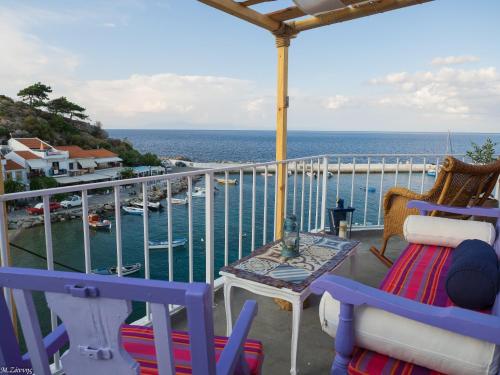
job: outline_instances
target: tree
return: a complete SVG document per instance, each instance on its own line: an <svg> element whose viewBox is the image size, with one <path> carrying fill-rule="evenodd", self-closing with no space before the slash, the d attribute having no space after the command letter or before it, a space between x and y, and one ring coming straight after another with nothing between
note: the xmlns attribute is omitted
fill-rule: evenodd
<svg viewBox="0 0 500 375"><path fill-rule="evenodd" d="M142 164L148 166L159 166L161 165L161 161L158 157L157 155L148 152L148 153L143 154L140 159L141 163Z"/></svg>
<svg viewBox="0 0 500 375"><path fill-rule="evenodd" d="M53 188L58 186L58 184L56 180L52 177L44 176L39 176L37 177L32 177L30 181L30 190L39 190Z"/></svg>
<svg viewBox="0 0 500 375"><path fill-rule="evenodd" d="M45 101L48 100L48 93L51 93L52 91L51 87L41 83L42 82L38 82L25 88L19 91L17 95L24 101L28 103L30 107L37 107L45 105Z"/></svg>
<svg viewBox="0 0 500 375"><path fill-rule="evenodd" d="M47 103L47 107L49 111L55 115L69 115L70 120L71 118L76 117L83 120L87 118L88 116L84 114L85 110L86 109L70 101L66 97L62 97L58 98L52 100Z"/></svg>
<svg viewBox="0 0 500 375"><path fill-rule="evenodd" d="M72 104L71 102L67 100L67 98L63 96L63 97L58 98L51 100L47 103L47 107L49 111L55 115L64 115L70 113L71 108Z"/></svg>
<svg viewBox="0 0 500 375"><path fill-rule="evenodd" d="M479 164L485 164L493 162L495 159L495 147L498 143L493 142L491 138L488 137L483 145L479 145L471 141L472 150L467 151L466 154L474 163Z"/></svg>
<svg viewBox="0 0 500 375"><path fill-rule="evenodd" d="M120 171L120 175L122 179L126 179L133 178L134 176L134 172L132 168L124 168Z"/></svg>
<svg viewBox="0 0 500 375"><path fill-rule="evenodd" d="M19 192L24 191L25 191L25 187L23 183L16 181L9 177L4 183L4 187L5 191L6 194Z"/></svg>

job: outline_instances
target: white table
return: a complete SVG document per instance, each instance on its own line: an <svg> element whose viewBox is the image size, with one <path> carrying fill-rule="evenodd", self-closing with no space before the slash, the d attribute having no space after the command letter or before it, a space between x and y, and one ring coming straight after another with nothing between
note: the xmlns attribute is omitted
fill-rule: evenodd
<svg viewBox="0 0 500 375"><path fill-rule="evenodd" d="M224 289L224 297L227 327L227 336L231 335L233 326L232 315L232 291L233 287L238 287L259 295L274 298L278 298L290 302L292 306L292 327L291 350L291 367L290 371L291 375L295 375L298 373L297 364L298 340L300 324L303 308L303 303L312 293L309 286L313 280L309 280L306 287L298 292L286 287L269 285L263 282L249 279L231 272L227 272L225 268L218 273L223 277ZM314 279L326 272L330 272L342 264L347 258L354 259L350 256L355 252L358 242L345 240L355 244L342 258L337 264L330 269L321 271ZM349 266L353 267L352 259ZM260 252L257 249L254 254ZM265 247L269 248L272 244ZM252 256L246 258L252 258Z"/></svg>

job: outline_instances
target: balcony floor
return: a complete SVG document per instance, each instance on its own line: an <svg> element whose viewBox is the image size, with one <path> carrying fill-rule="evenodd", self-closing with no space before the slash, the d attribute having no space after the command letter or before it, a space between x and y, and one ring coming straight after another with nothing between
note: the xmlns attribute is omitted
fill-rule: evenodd
<svg viewBox="0 0 500 375"><path fill-rule="evenodd" d="M289 374L290 366L291 318L291 312L281 310L270 298L255 295L249 292L235 288L233 294L233 314L237 315L246 299L255 299L258 303L258 314L254 321L249 337L261 340L264 344L265 356L263 374L282 375ZM310 304L303 312L299 337L298 360L297 364L300 374L309 375L328 374L334 356L333 345L333 339L321 330L318 314L319 297L312 295L310 299ZM381 231L361 231L353 233L353 238L362 242L354 258L352 267L349 260L339 267L335 273L349 277L369 285L377 287L388 270L369 250L370 245L380 246ZM214 315L215 325L215 334L220 335L225 335L226 323L223 296L221 289L216 295ZM403 240L395 238L389 242L388 255L392 260L396 258L406 244ZM186 323L184 313L179 313L172 324L178 329L185 329Z"/></svg>

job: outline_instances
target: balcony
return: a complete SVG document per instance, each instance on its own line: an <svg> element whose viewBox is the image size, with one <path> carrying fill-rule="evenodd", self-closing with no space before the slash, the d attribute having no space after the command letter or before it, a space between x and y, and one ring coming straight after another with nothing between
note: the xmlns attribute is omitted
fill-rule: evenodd
<svg viewBox="0 0 500 375"><path fill-rule="evenodd" d="M26 198L37 198L48 204L54 194L76 194L82 197L82 206L55 213L44 212L43 228L28 229L24 235L11 240L12 265L78 271L89 273L95 268L116 265L120 277L124 263L141 262L143 271L133 277L177 281L203 281L214 286L214 315L216 334L225 334L226 323L219 268L245 256L275 238L278 188L276 171L285 168L284 212L297 214L302 231L323 232L328 226L327 208L334 207L339 197L355 208L353 236L363 243L354 258L335 271L375 287L388 270L368 250L370 245L379 245L383 223L382 198L391 186L411 187L414 191L425 191L433 185L436 177L431 171L439 171L444 155L337 155L333 154L279 161L206 169L65 187L40 191L22 192L1 196L0 201L9 202ZM290 369L290 329L291 313L279 310L278 306L268 298L256 296L248 292L235 290L234 309L238 312L246 298L257 299L260 309L249 336L263 340L267 355L264 365L264 374L287 374ZM333 358L331 338L322 332L318 318L318 298L311 297L309 306L304 312L300 331L298 365L301 374L327 373ZM89 229L89 213L97 209L113 222L111 232L94 232ZM149 250L149 240L175 239L186 237L185 248L176 248L170 243L164 251ZM145 214L141 216L127 215L119 208L135 197L142 197ZM150 306L142 304L134 307L132 318L137 324L150 325ZM55 316L42 307L38 306L45 335L56 327ZM183 310L173 304L170 308L175 328L185 328L186 320ZM159 199L158 191L165 195L160 201L166 207L163 211L149 212L147 202ZM7 238L1 231L2 266L7 265ZM405 246L404 242L393 240L388 253L396 255ZM5 225L4 212L0 212L0 225ZM15 218L18 224L22 218L10 216L11 226ZM35 257L25 250L37 253L41 257ZM61 223L55 222L57 217L65 218ZM60 365L56 356L54 369ZM500 190L497 185L495 192L497 198ZM186 196L185 204L179 202Z"/></svg>

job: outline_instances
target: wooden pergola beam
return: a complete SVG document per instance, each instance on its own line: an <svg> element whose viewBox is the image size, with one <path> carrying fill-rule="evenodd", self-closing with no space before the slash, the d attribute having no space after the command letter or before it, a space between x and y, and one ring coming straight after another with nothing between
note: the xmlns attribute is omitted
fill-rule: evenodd
<svg viewBox="0 0 500 375"><path fill-rule="evenodd" d="M262 3L267 2L276 1L274 0L246 0L238 3L246 7Z"/></svg>
<svg viewBox="0 0 500 375"><path fill-rule="evenodd" d="M434 0L380 0L376 2L371 2L355 5L326 13L321 14L315 17L311 17L305 20L293 21L289 23L292 29L296 33L328 25L347 21L372 15L428 2L433 1Z"/></svg>
<svg viewBox="0 0 500 375"><path fill-rule="evenodd" d="M198 0L201 2L244 20L268 30L272 32L275 32L281 29L284 26L281 22L274 20L265 15L232 0Z"/></svg>
<svg viewBox="0 0 500 375"><path fill-rule="evenodd" d="M295 6L294 6L276 11L269 13L265 15L274 20L281 22L299 17L306 15L301 9Z"/></svg>

